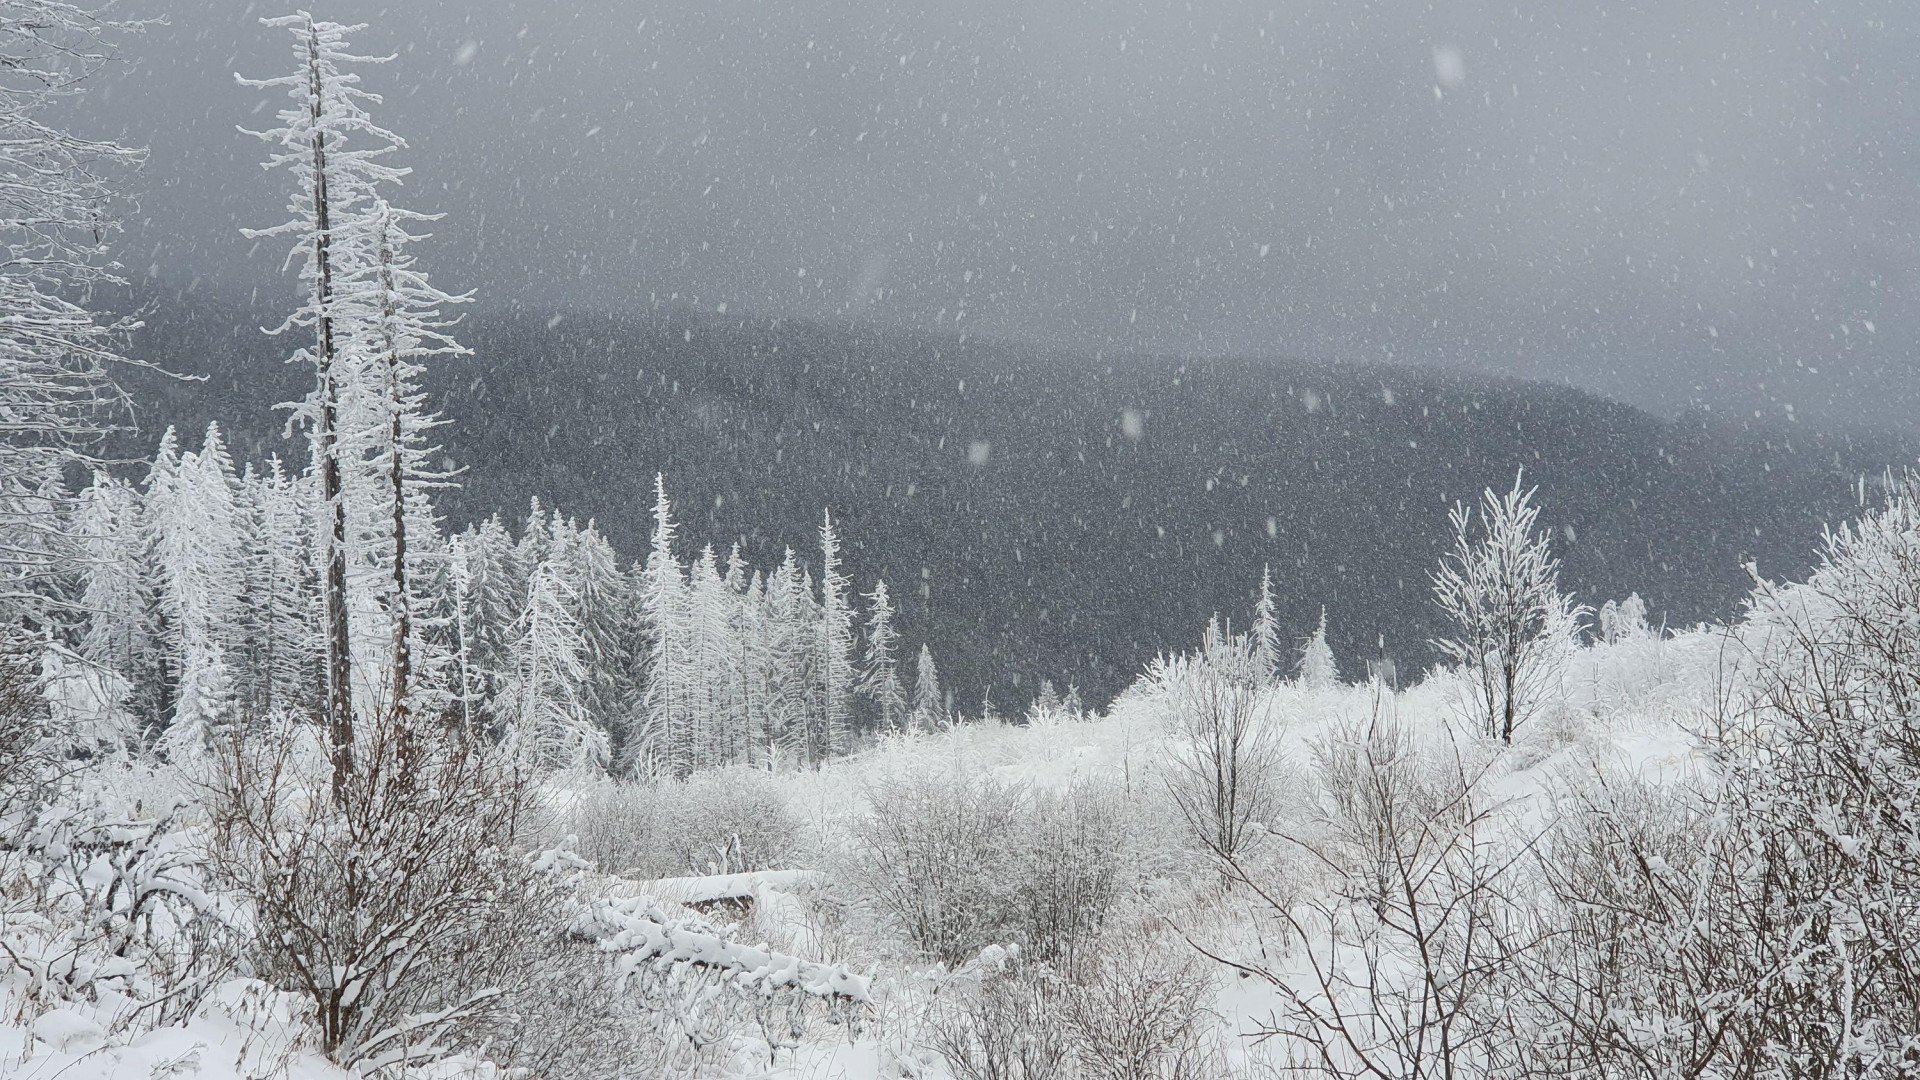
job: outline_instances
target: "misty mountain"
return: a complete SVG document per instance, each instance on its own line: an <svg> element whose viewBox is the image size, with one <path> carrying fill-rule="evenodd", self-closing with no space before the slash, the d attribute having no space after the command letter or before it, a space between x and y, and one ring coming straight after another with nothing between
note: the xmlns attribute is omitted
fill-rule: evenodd
<svg viewBox="0 0 1920 1080"><path fill-rule="evenodd" d="M915 334L856 325L658 313L619 317L478 312L461 330L473 358L438 364L433 388L450 422L442 442L465 475L441 503L455 526L492 514L523 517L530 499L598 523L630 557L645 548L653 473L663 471L690 543L743 544L755 565L772 565L787 544L812 558L822 507L831 507L859 590L884 575L899 602L907 656L926 638L963 706L974 712L988 686L1002 709L1026 701L1041 677L1076 681L1096 701L1118 690L1156 650L1189 644L1215 610L1244 625L1263 565L1271 565L1285 627L1304 637L1326 606L1332 643L1349 674L1383 650L1406 670L1431 661L1428 573L1447 541L1447 508L1524 473L1538 487L1570 588L1592 604L1638 591L1655 617L1675 626L1730 616L1748 590L1747 562L1776 578L1805 571L1823 525L1852 513L1862 481L1915 456L1913 439L1744 422L1694 411L1671 421L1570 388L1386 365L1074 356L968 337ZM308 372L279 362L291 345L261 336L262 316L210 303L163 309L136 343L136 356L205 381L136 377L140 430L121 439L122 453L147 454L167 423L191 430L219 419L239 456L303 456L270 406L304 393Z"/></svg>

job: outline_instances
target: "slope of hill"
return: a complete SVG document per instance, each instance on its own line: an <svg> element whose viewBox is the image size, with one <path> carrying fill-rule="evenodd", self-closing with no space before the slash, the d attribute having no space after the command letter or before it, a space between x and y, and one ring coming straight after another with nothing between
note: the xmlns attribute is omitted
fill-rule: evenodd
<svg viewBox="0 0 1920 1080"><path fill-rule="evenodd" d="M1672 422L1573 389L1377 365L1075 357L974 339L921 336L866 327L679 315L602 317L480 314L462 330L474 358L441 365L435 389L450 420L446 448L468 472L443 505L454 522L523 511L530 497L598 523L631 555L645 546L652 473L664 470L691 541L744 542L755 563L772 563L786 544L810 554L822 506L832 507L859 588L884 575L899 599L909 653L924 636L971 712L989 685L1002 708L1027 699L1040 677L1073 678L1096 700L1116 691L1156 650L1188 642L1216 609L1244 623L1263 564L1271 564L1286 628L1304 636L1326 606L1335 648L1348 670L1383 649L1407 667L1425 664L1434 624L1426 576L1446 541L1446 508L1525 469L1556 532L1567 584L1593 603L1639 591L1654 615L1679 625L1731 615L1746 590L1748 560L1770 577L1802 573L1823 524L1851 513L1859 481L1914 457L1908 440L1742 424L1691 413ZM167 422L190 428L218 418L241 452L298 454L268 406L302 391L304 372L278 364L285 345L257 334L260 319L209 306L162 313L138 344L140 356L208 379L194 384L141 378L142 431L122 448L144 454Z"/></svg>

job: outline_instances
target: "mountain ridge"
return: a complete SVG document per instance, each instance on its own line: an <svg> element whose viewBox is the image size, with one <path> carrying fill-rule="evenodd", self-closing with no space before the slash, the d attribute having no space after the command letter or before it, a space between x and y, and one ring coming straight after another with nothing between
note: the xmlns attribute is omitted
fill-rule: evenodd
<svg viewBox="0 0 1920 1080"><path fill-rule="evenodd" d="M1905 436L1742 423L1692 411L1669 420L1564 384L1495 379L1451 369L1360 363L1130 355L1089 358L1002 341L864 326L667 312L628 316L481 313L460 328L474 358L437 363L429 386L451 423L442 435L464 485L441 499L450 523L523 514L530 498L600 524L628 558L643 552L654 472L664 472L689 542L742 543L755 565L770 565L787 545L810 557L822 509L831 506L858 589L885 575L897 598L909 653L924 636L969 710L991 686L1002 709L1029 697L1040 678L1075 679L1096 700L1114 693L1155 651L1187 644L1215 609L1244 623L1263 564L1272 564L1286 632L1304 636L1327 605L1335 649L1347 669L1382 650L1418 667L1438 627L1426 599L1426 574L1446 542L1446 508L1524 470L1556 535L1568 585L1594 604L1638 590L1655 614L1683 624L1731 616L1747 589L1746 561L1770 576L1795 576L1809 567L1821 526L1851 512L1860 478L1913 459L1916 441ZM164 422L192 428L218 418L241 456L301 456L268 406L304 392L305 371L275 362L280 345L230 310L207 304L155 317L135 355L209 380L189 384L139 376L154 422L119 446L146 453Z"/></svg>

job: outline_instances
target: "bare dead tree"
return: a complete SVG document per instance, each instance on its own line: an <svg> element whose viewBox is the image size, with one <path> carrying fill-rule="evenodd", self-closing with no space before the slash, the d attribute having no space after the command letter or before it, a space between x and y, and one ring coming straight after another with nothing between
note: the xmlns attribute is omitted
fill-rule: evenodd
<svg viewBox="0 0 1920 1080"><path fill-rule="evenodd" d="M1198 653L1168 665L1165 675L1171 719L1179 749L1165 765L1168 789L1193 834L1205 850L1230 863L1240 858L1261 831L1258 826L1277 804L1277 783L1282 765L1276 726L1265 705L1268 674L1261 669L1257 643L1243 635L1230 635L1216 625L1209 628Z"/></svg>

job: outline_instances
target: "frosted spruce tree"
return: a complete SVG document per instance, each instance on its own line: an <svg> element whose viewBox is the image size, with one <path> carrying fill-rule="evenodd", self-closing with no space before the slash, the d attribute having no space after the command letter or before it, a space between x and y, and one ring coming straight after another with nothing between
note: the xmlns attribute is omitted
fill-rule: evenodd
<svg viewBox="0 0 1920 1080"><path fill-rule="evenodd" d="M936 665L929 646L923 643L917 657L913 701L913 723L916 728L923 731L933 730L944 721L944 704Z"/></svg>
<svg viewBox="0 0 1920 1080"><path fill-rule="evenodd" d="M160 604L167 617L163 641L178 682L162 741L171 755L194 754L209 748L212 737L235 718L238 690L232 665L242 654L244 644L239 632L246 622L244 584L248 551L230 458L225 453L217 425L210 425L202 449L173 459L171 431L164 439L147 487L147 526L153 539Z"/></svg>
<svg viewBox="0 0 1920 1080"><path fill-rule="evenodd" d="M583 697L587 678L587 645L580 624L570 610L573 598L558 569L561 561L550 558L534 568L529 583L527 599L512 648L513 674L504 696L503 712L510 724L508 739L522 762L538 770L602 769L607 765L608 743L604 732L592 723Z"/></svg>
<svg viewBox="0 0 1920 1080"><path fill-rule="evenodd" d="M1270 565L1264 565L1261 577L1251 630L1251 638L1255 652L1256 665L1269 681L1278 676L1280 660L1280 637L1277 623L1275 602L1273 594Z"/></svg>
<svg viewBox="0 0 1920 1080"><path fill-rule="evenodd" d="M862 691L873 704L880 730L897 731L907 723L909 713L906 693L899 677L896 655L897 634L892 625L894 609L884 580L877 580L873 591L866 597L869 603L865 653L861 676Z"/></svg>
<svg viewBox="0 0 1920 1080"><path fill-rule="evenodd" d="M644 706L658 761L673 775L684 776L694 768L696 758L695 741L688 714L686 680L684 670L685 641L686 573L673 551L676 527L662 475L656 474L654 520L650 548L641 573L640 604L650 636L647 661Z"/></svg>
<svg viewBox="0 0 1920 1080"><path fill-rule="evenodd" d="M293 181L287 206L288 220L271 228L243 231L249 238L291 237L288 264L297 265L306 297L301 306L271 333L307 331L312 337L290 360L312 366L316 385L294 413L309 433L312 465L320 483L321 528L319 557L325 618L326 714L336 790L341 790L352 769L354 737L353 660L348 610L347 452L342 442L343 403L354 371L347 352L349 329L341 323L352 315L340 292L351 263L346 236L356 216L370 212L379 185L399 180L404 173L383 160L399 147L401 140L373 122L365 107L380 99L361 88L353 66L392 59L355 55L346 38L363 27L319 21L303 14L261 20L264 25L289 31L297 66L289 75L259 80L236 77L244 87L285 90L293 105L277 114L281 127L253 133L271 146L266 167L287 170Z"/></svg>
<svg viewBox="0 0 1920 1080"><path fill-rule="evenodd" d="M1557 685L1568 642L1576 632L1584 610L1558 588L1559 563L1551 554L1549 536L1538 528L1538 507L1532 502L1536 489L1523 489L1520 474L1504 496L1485 490L1478 516L1466 504L1456 504L1449 516L1455 543L1432 578L1435 601L1452 629L1450 635L1434 641L1435 647L1460 666L1468 681L1467 708L1491 736L1510 743L1515 728L1535 713Z"/></svg>
<svg viewBox="0 0 1920 1080"><path fill-rule="evenodd" d="M821 706L817 715L818 725L807 734L806 762L817 769L828 757L844 752L848 747L850 699L853 688L853 614L849 605L850 584L840 567L839 541L830 512L826 512L820 531L822 570L820 582L820 616L816 637Z"/></svg>
<svg viewBox="0 0 1920 1080"><path fill-rule="evenodd" d="M1327 640L1327 614L1324 606L1317 627L1302 645L1296 667L1296 671L1300 687L1309 690L1322 690L1331 688L1338 684L1339 675L1335 658Z"/></svg>

